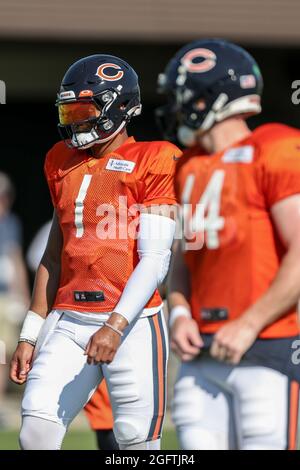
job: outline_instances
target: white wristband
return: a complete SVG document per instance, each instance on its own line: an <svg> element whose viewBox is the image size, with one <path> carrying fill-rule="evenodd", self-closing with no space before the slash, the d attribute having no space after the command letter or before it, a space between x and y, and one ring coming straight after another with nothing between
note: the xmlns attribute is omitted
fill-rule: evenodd
<svg viewBox="0 0 300 470"><path fill-rule="evenodd" d="M169 317L169 328L171 329L173 326L175 322L178 317L183 316L187 318L192 318L191 311L186 307L182 305L178 305L171 309Z"/></svg>
<svg viewBox="0 0 300 470"><path fill-rule="evenodd" d="M26 341L26 340L31 343L35 344L38 338L41 329L45 320L45 319L38 314L32 311L28 311L27 315L26 315L20 335L20 337L19 341Z"/></svg>

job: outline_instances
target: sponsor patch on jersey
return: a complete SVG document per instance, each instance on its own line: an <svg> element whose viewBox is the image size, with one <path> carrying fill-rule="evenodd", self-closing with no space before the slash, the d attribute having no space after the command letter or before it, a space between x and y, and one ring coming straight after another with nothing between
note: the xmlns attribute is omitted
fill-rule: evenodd
<svg viewBox="0 0 300 470"><path fill-rule="evenodd" d="M244 146L230 149L225 152L222 157L222 161L225 163L252 163L253 159L254 152L254 148L252 146L248 145L249 146Z"/></svg>
<svg viewBox="0 0 300 470"><path fill-rule="evenodd" d="M130 161L126 160L122 160L111 158L110 158L107 163L106 167L104 167L108 170L113 171L125 172L128 173L132 173L134 169L135 165L135 162Z"/></svg>
<svg viewBox="0 0 300 470"><path fill-rule="evenodd" d="M254 75L250 74L248 75L244 75L240 76L240 84L241 88L246 89L251 88L255 88L256 84L256 79Z"/></svg>

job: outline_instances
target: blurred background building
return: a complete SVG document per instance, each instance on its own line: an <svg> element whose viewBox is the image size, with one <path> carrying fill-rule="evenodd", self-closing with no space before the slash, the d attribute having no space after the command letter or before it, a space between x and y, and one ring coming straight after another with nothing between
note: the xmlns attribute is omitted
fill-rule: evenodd
<svg viewBox="0 0 300 470"><path fill-rule="evenodd" d="M7 105L0 107L0 170L8 174L16 187L16 199L14 210L22 221L25 251L40 227L51 218L52 208L43 172L44 157L48 149L59 139L56 127L57 119L55 101L60 82L67 68L78 58L95 53L108 53L122 57L134 67L140 76L143 106L142 116L133 121L130 130L139 140L161 139L156 127L153 112L160 102L160 98L156 93L156 78L174 52L186 42L204 37L222 37L237 42L253 54L261 68L265 84L263 99L263 113L249 122L252 127L268 121L278 121L300 127L300 108L291 102L291 83L300 78L300 0L172 0L71 0L0 0L0 80L5 80L7 91Z"/></svg>
<svg viewBox="0 0 300 470"><path fill-rule="evenodd" d="M173 53L185 42L206 36L227 38L238 42L252 53L261 67L265 82L264 113L252 121L252 125L270 120L280 120L296 126L300 123L299 108L291 103L291 82L300 77L300 0L180 0L111 0L106 2L102 0L66 0L62 2L55 0L0 0L0 79L6 81L8 106L0 107L1 128L0 169L7 171L17 186L18 194L15 208L25 223L24 238L26 247L41 224L49 219L52 211L46 185L42 176L44 154L58 138L56 127L57 118L54 103L61 78L69 65L80 57L99 52L111 53L122 57L135 67L140 76L144 109L141 118L133 120L132 131L141 139L159 138L152 113L159 101L155 87L157 76Z"/></svg>
<svg viewBox="0 0 300 470"><path fill-rule="evenodd" d="M300 122L299 108L291 103L291 83L300 77L300 0L173 0L111 0L106 2L102 0L66 0L62 2L54 0L0 0L0 80L6 81L8 106L0 107L1 128L0 169L7 171L17 185L18 195L15 208L25 222L24 237L26 247L39 227L51 217L52 210L42 171L45 153L58 138L56 128L57 118L54 103L61 79L68 66L82 56L102 52L117 55L128 61L139 72L144 107L142 116L134 120L131 129L139 139L160 138L154 122L153 111L160 101L156 93L157 76L173 53L185 42L206 36L221 37L236 41L252 53L261 67L265 83L263 102L264 112L252 121L252 125L266 121L278 120L297 126Z"/></svg>

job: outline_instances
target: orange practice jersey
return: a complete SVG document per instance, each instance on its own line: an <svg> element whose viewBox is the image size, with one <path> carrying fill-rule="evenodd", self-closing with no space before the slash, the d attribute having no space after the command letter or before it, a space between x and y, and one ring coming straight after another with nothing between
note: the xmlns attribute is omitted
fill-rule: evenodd
<svg viewBox="0 0 300 470"><path fill-rule="evenodd" d="M93 158L86 151L67 148L63 142L57 143L47 154L45 165L45 172L54 206L56 210L63 235L63 249L61 263L61 275L59 287L53 308L92 312L109 312L113 310L123 291L128 279L138 262L135 235L137 230L138 212L139 205L172 204L176 203L173 184L176 162L181 153L174 145L166 142L136 142L131 136L116 150L99 159ZM161 303L161 298L157 290L146 306L147 308L158 307Z"/></svg>
<svg viewBox="0 0 300 470"><path fill-rule="evenodd" d="M91 428L96 431L97 430L106 430L113 429L113 415L106 383L105 380L103 380L84 409Z"/></svg>
<svg viewBox="0 0 300 470"><path fill-rule="evenodd" d="M185 259L191 275L191 296L190 301L193 315L203 333L215 333L226 320L215 319L212 315L208 319L207 312L220 311L229 319L235 319L266 292L275 277L285 250L279 238L271 218L270 210L273 205L285 198L300 192L300 131L280 124L268 124L258 128L247 138L222 152L209 156L202 156L190 150L182 158L176 173L175 184L178 197L191 204L191 213L195 216L196 203L202 204L205 213L199 211L205 241L202 249L185 251ZM265 338L286 337L299 334L296 306L261 332L260 337Z"/></svg>

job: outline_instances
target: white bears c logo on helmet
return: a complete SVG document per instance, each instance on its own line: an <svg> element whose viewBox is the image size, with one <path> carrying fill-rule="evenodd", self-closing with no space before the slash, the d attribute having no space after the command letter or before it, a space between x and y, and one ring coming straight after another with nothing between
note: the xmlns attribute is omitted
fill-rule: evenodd
<svg viewBox="0 0 300 470"><path fill-rule="evenodd" d="M215 67L217 58L215 53L209 49L203 48L197 48L189 51L182 57L181 62L184 66L188 72L195 73L201 73L206 72L210 70ZM199 58L204 60L200 62L194 62L194 60Z"/></svg>
<svg viewBox="0 0 300 470"><path fill-rule="evenodd" d="M103 79L107 81L116 81L121 79L124 75L124 73L120 66L116 64L112 63L106 63L101 65L97 68L97 70L96 75ZM116 75L107 75L104 70L108 68L118 70L115 74Z"/></svg>

